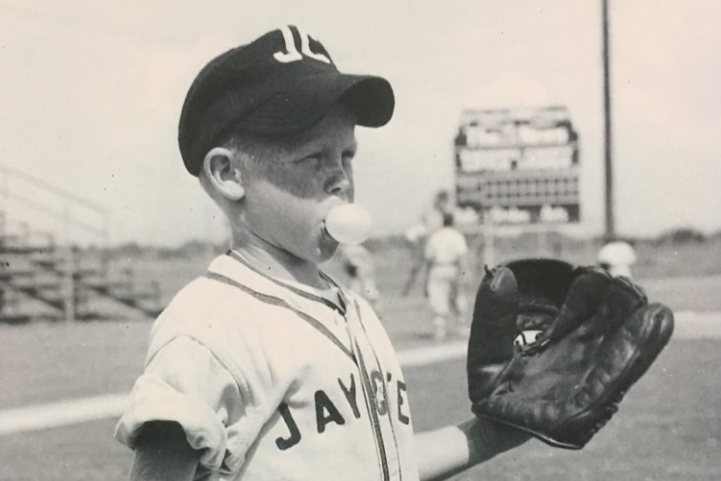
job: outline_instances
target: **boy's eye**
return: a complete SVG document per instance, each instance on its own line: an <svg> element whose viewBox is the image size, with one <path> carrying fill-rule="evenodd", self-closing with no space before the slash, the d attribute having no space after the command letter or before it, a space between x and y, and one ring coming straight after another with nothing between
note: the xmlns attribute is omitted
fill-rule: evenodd
<svg viewBox="0 0 721 481"><path fill-rule="evenodd" d="M299 165L304 165L315 166L319 164L322 158L318 155L310 155L312 156L307 156L302 158L295 161L294 164Z"/></svg>
<svg viewBox="0 0 721 481"><path fill-rule="evenodd" d="M349 152L344 152L342 157L342 161L345 166L349 166L351 164L355 157L356 153L353 151L347 151Z"/></svg>

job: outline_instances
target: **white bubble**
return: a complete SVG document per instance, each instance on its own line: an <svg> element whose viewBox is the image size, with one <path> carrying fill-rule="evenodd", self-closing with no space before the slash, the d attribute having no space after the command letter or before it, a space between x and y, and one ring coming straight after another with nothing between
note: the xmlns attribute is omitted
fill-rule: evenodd
<svg viewBox="0 0 721 481"><path fill-rule="evenodd" d="M340 243L354 245L362 243L368 238L372 224L372 220L370 214L362 207L356 204L341 204L331 209L328 214L325 220L325 229L327 233Z"/></svg>

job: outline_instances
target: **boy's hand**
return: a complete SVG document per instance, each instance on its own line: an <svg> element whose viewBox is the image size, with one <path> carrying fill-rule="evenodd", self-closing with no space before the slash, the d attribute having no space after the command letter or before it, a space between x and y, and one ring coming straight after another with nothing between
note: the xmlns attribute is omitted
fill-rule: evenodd
<svg viewBox="0 0 721 481"><path fill-rule="evenodd" d="M149 423L144 426L135 449L135 455L130 476L130 481L191 481L194 477L198 463L198 453L189 445L182 427L178 423L157 421Z"/></svg>

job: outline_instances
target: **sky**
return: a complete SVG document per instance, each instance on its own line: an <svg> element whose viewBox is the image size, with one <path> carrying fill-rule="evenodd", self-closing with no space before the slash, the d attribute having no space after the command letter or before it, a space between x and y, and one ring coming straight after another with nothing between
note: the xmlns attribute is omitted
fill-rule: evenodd
<svg viewBox="0 0 721 481"><path fill-rule="evenodd" d="M603 116L600 0L522 0L366 1L326 0L287 1L253 0L135 0L116 2L57 0L0 0L0 167L16 169L102 206L104 215L65 205L15 175L4 176L0 188L52 205L60 221L0 195L10 218L23 218L34 227L52 230L70 215L90 225L109 225L109 241L116 243L133 241L173 246L194 239L222 239L226 229L217 211L183 167L177 147L177 121L186 91L199 70L210 58L284 24L298 25L324 44L342 72L375 74L386 77L394 87L397 108L393 119L384 129L358 129L360 149L355 162L357 201L367 207L375 220L374 235L401 233L416 221L438 189L452 189L454 180L453 141L463 109L527 106L566 105L580 136L582 233L597 234L603 232ZM721 229L721 28L721 3L714 0L610 0L613 143L617 233L643 237L684 225L709 232ZM97 236L77 226L65 235Z"/></svg>

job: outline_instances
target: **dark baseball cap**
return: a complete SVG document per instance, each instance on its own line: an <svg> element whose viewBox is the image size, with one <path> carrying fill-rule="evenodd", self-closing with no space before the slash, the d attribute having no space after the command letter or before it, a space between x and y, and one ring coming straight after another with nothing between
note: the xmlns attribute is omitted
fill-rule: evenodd
<svg viewBox="0 0 721 481"><path fill-rule="evenodd" d="M232 132L243 132L270 137L301 132L317 124L337 102L341 101L355 113L358 126L379 127L391 120L394 108L394 95L390 83L379 76L340 74L324 46L293 25L267 33L250 43L227 51L209 62L196 77L186 96L179 122L178 138L181 155L187 170L195 176L199 174L205 154Z"/></svg>

